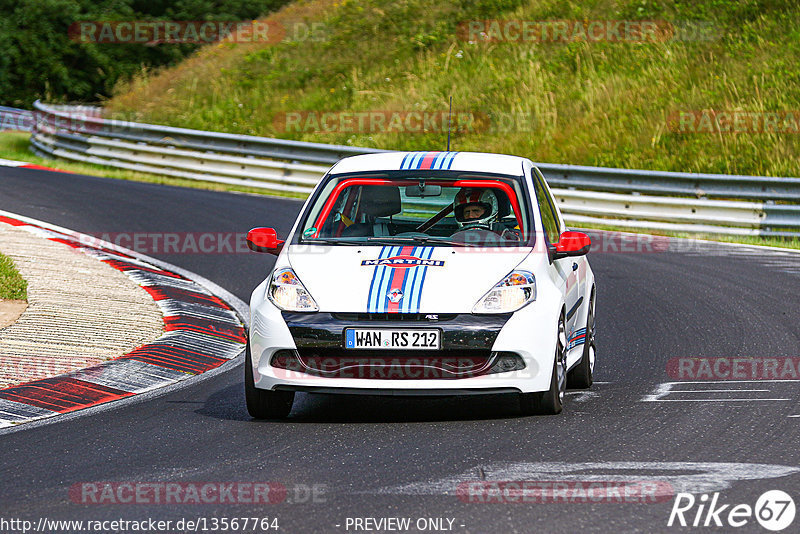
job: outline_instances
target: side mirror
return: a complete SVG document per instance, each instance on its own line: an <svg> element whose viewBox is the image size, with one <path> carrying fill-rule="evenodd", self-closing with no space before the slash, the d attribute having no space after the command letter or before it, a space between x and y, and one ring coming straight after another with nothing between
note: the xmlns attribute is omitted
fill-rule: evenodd
<svg viewBox="0 0 800 534"><path fill-rule="evenodd" d="M565 231L560 235L559 242L555 244L555 250L553 255L553 259L558 259L566 257L586 255L589 251L591 246L591 241L588 235L581 232L569 231Z"/></svg>
<svg viewBox="0 0 800 534"><path fill-rule="evenodd" d="M279 254L285 242L277 238L277 234L275 230L271 228L254 228L249 231L247 235L247 243L250 250L257 252L264 252L274 254Z"/></svg>

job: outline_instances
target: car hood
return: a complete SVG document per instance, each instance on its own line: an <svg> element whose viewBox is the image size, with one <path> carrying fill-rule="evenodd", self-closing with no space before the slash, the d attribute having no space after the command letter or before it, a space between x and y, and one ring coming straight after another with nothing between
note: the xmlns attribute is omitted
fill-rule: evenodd
<svg viewBox="0 0 800 534"><path fill-rule="evenodd" d="M291 245L287 251L287 259L299 278L314 298L322 312L361 313L470 313L477 301L514 268L530 253L530 248L483 249L462 247L366 246L311 246Z"/></svg>

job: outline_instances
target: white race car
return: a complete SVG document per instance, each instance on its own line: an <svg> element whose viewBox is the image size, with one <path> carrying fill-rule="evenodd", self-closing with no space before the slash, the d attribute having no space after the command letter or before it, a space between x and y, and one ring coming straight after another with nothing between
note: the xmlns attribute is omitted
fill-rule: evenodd
<svg viewBox="0 0 800 534"><path fill-rule="evenodd" d="M248 412L255 418L287 417L296 392L418 396L517 393L524 414L559 414L567 387L587 388L593 383L595 280L586 257L591 241L586 234L566 230L559 208L542 175L530 160L508 155L461 152L394 152L347 157L334 165L313 190L285 242L270 228L255 228L247 234L250 249L279 255L273 270L251 297L251 326L245 364L245 389Z"/></svg>

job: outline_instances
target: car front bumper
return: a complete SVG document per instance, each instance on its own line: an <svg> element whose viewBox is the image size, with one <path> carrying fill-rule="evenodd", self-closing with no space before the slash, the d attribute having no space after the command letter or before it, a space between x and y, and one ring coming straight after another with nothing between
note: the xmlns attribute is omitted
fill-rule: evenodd
<svg viewBox="0 0 800 534"><path fill-rule="evenodd" d="M260 389L337 393L359 393L382 395L454 395L544 391L549 388L555 348L555 337L550 326L555 323L552 311L542 306L530 305L514 313L493 315L453 314L375 314L293 313L283 312L261 297L257 288L251 303L251 325L250 340L255 386ZM441 330L441 350L353 350L344 348L344 328L435 328ZM510 356L522 363L511 371L503 371L498 365L499 358Z"/></svg>

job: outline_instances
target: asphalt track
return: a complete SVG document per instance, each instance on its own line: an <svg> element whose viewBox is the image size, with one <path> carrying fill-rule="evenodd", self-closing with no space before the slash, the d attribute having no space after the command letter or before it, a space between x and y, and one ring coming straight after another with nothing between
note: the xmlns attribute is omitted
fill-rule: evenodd
<svg viewBox="0 0 800 534"><path fill-rule="evenodd" d="M282 532L355 532L347 518L398 517L420 518L451 518L453 532L671 532L685 529L667 526L673 499L658 503L465 503L452 492L458 482L482 480L590 480L614 475L626 480L668 480L674 487L720 493L719 503L753 505L766 490L782 489L800 503L800 417L800 382L682 384L683 389L742 389L737 393L668 393L655 402L643 402L667 381L667 361L679 357L797 356L800 343L800 259L768 253L743 253L727 247L700 247L688 252L632 253L591 253L590 258L598 283L596 384L590 394L570 393L564 413L551 417L520 417L514 398L407 399L299 394L290 417L286 422L255 422L245 413L240 358L221 373L155 398L0 436L0 518L85 520L277 517ZM285 236L301 204L289 200L176 188L27 169L0 168L0 208L86 233L127 232L241 232L258 225L275 227ZM278 482L289 488L288 499L280 504L82 504L71 501L69 490L74 484L94 481L139 482ZM159 258L207 277L247 302L252 288L266 276L274 257L255 254L153 254ZM326 492L310 500L301 490L315 485ZM753 519L737 532L764 532ZM797 531L800 518L786 531ZM721 398L746 399L722 403Z"/></svg>

